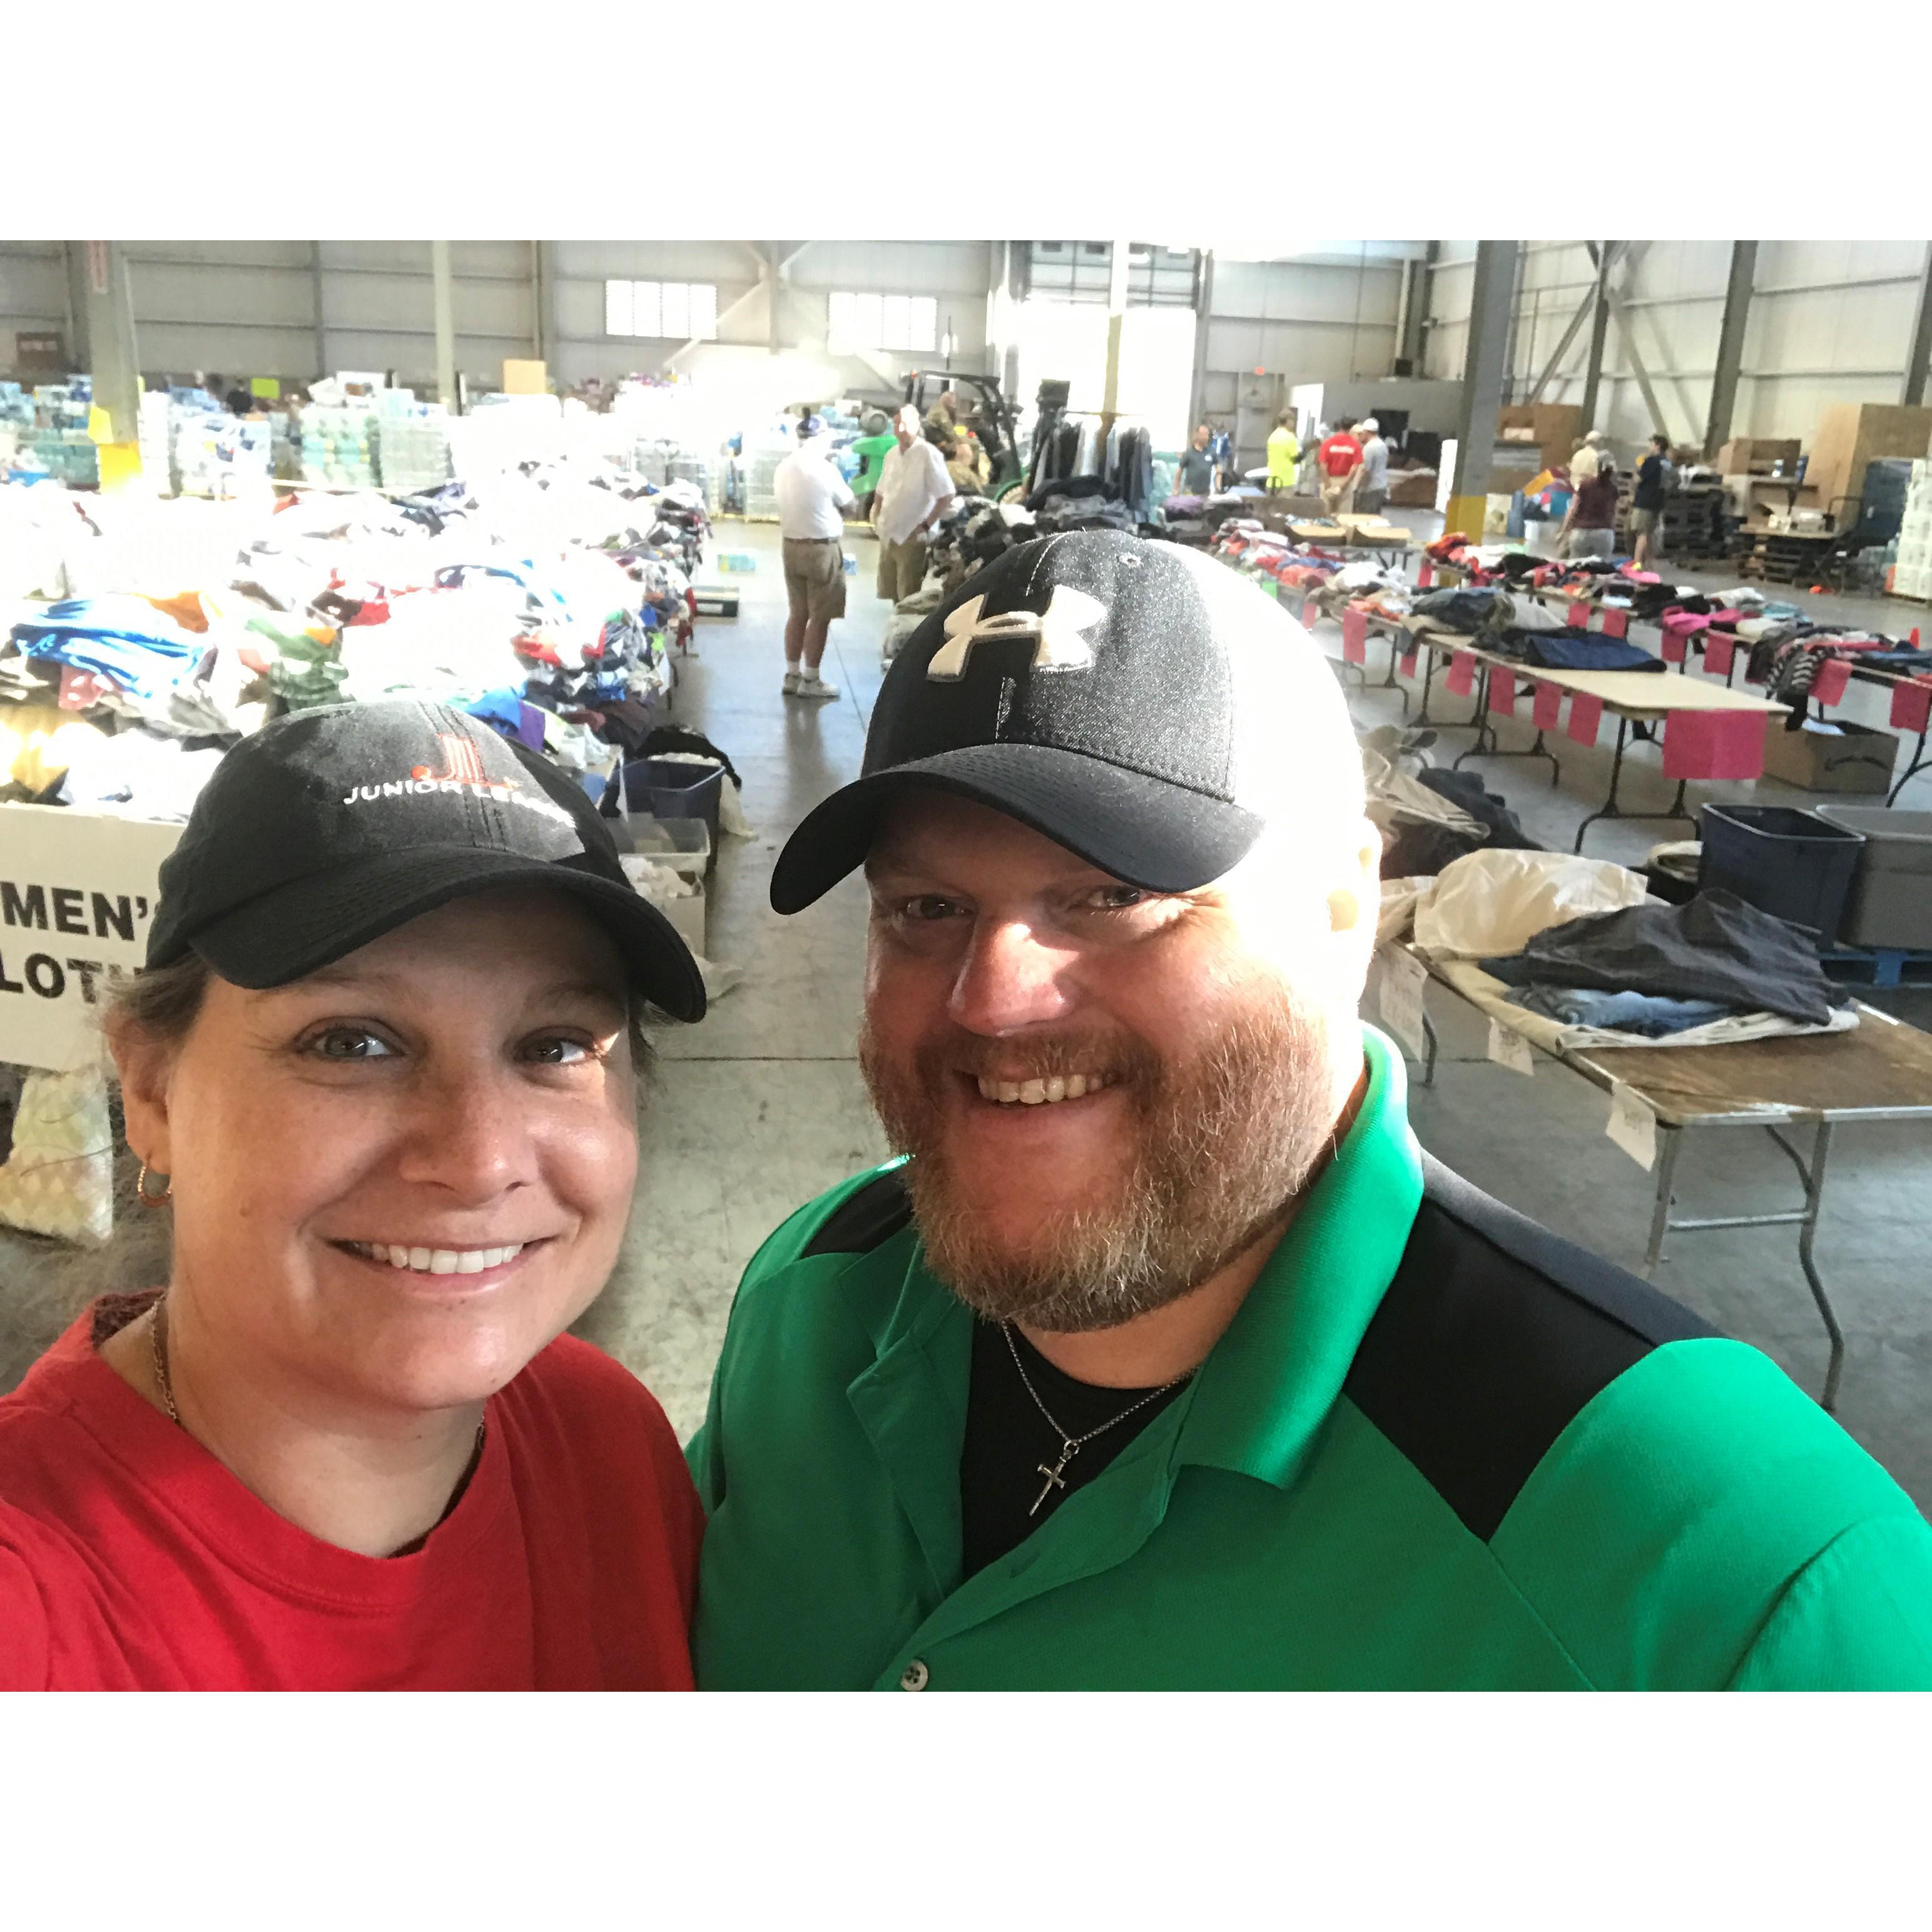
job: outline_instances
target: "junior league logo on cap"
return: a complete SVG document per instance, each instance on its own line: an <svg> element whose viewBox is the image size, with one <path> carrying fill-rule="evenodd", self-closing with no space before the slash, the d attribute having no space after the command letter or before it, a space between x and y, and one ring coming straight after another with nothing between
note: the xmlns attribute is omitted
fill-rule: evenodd
<svg viewBox="0 0 1932 1932"><path fill-rule="evenodd" d="M1054 586L1045 613L1021 610L982 617L985 596L976 594L948 616L944 624L946 640L928 663L926 676L932 681L956 681L964 676L972 646L982 639L1027 638L1036 641L1032 668L1040 671L1088 669L1094 663L1094 648L1082 634L1103 622L1108 613L1097 599L1077 589L1063 584Z"/></svg>
<svg viewBox="0 0 1932 1932"><path fill-rule="evenodd" d="M439 772L421 764L412 767L409 779L359 785L342 800L345 806L397 797L467 792L502 802L516 803L568 826L574 824L568 814L547 797L534 796L512 778L492 777L485 771L478 747L458 734L437 733L442 749L443 769Z"/></svg>

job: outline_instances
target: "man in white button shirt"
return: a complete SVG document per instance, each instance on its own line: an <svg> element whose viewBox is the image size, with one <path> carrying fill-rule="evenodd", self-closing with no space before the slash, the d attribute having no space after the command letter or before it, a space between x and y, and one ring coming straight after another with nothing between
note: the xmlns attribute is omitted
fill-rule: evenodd
<svg viewBox="0 0 1932 1932"><path fill-rule="evenodd" d="M784 635L786 667L782 687L784 695L810 699L836 699L839 690L819 674L830 622L845 613L846 592L841 511L855 502L852 492L816 440L824 428L819 416L808 413L797 427L798 446L778 466L774 479L782 536L784 577L790 609Z"/></svg>
<svg viewBox="0 0 1932 1932"><path fill-rule="evenodd" d="M928 531L956 499L956 490L938 448L924 437L919 413L909 404L902 408L894 421L898 447L887 452L874 502L873 521L880 544L877 585L878 596L895 604L916 591L925 578Z"/></svg>

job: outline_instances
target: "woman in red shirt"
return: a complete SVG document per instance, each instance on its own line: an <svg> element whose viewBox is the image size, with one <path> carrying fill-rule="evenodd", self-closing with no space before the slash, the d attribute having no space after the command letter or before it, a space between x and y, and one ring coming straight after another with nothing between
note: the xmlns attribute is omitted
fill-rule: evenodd
<svg viewBox="0 0 1932 1932"><path fill-rule="evenodd" d="M269 727L224 759L165 866L144 975L122 988L108 1022L143 1200L173 1217L166 1288L97 1300L0 1405L0 1688L457 1689L689 1688L686 1638L703 1518L671 1429L651 1396L619 1364L563 1333L602 1288L618 1256L636 1176L638 1018L646 1004L688 1020L704 1009L697 968L668 923L628 886L608 832L580 789L468 716L410 700L304 712Z"/></svg>

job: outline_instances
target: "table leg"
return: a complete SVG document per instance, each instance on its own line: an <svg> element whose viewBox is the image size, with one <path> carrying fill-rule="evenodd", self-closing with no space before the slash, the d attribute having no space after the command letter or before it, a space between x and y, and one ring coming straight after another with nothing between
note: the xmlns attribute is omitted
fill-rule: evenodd
<svg viewBox="0 0 1932 1932"><path fill-rule="evenodd" d="M1928 730L1919 733L1912 760L1906 770L1893 787L1886 800L1888 806L1893 806L1907 782L1921 771L1932 768L1932 760L1928 760L1925 755L1928 732L1932 732L1932 726L1928 726Z"/></svg>
<svg viewBox="0 0 1932 1932"><path fill-rule="evenodd" d="M1663 822L1680 821L1695 826L1696 820L1684 809L1687 781L1678 781L1671 808L1664 813L1626 812L1621 806L1618 796L1622 766L1629 721L1620 717L1617 746L1614 754L1610 793L1604 807L1585 819L1579 827L1572 850L1580 854L1588 826L1599 820L1628 818L1641 821ZM1640 730L1640 735L1654 736Z"/></svg>
<svg viewBox="0 0 1932 1932"><path fill-rule="evenodd" d="M1814 1259L1814 1244L1821 1208L1825 1172L1831 1144L1832 1124L1827 1120L1817 1124L1810 1165L1774 1126L1766 1130L1797 1169L1804 1188L1804 1206L1798 1216L1768 1217L1764 1225L1795 1218L1800 1228L1798 1257L1810 1290L1826 1329L1830 1351L1822 1406L1828 1412L1834 1411L1846 1352L1843 1332Z"/></svg>
<svg viewBox="0 0 1932 1932"><path fill-rule="evenodd" d="M1459 769L1466 758L1489 754L1496 749L1498 742L1491 723L1488 702L1490 667L1485 664L1479 665L1476 688L1477 710L1473 720L1477 735L1470 748L1454 761L1451 769Z"/></svg>
<svg viewBox="0 0 1932 1932"><path fill-rule="evenodd" d="M1425 1009L1421 1017L1426 1047L1425 1066L1422 1084L1426 1088L1433 1088L1439 1047L1439 1040L1432 1022Z"/></svg>
<svg viewBox="0 0 1932 1932"><path fill-rule="evenodd" d="M1436 723L1429 710L1436 655L1432 650L1422 646L1421 652L1424 660L1424 680L1420 708L1414 722L1418 727Z"/></svg>
<svg viewBox="0 0 1932 1932"><path fill-rule="evenodd" d="M1660 1141L1657 1165L1655 1201L1646 1255L1640 1272L1646 1280L1664 1258L1664 1240L1670 1226L1670 1209L1672 1203L1674 1172L1683 1136L1681 1129L1659 1122L1658 1130Z"/></svg>
<svg viewBox="0 0 1932 1932"><path fill-rule="evenodd" d="M1827 1413L1834 1412L1845 1354L1844 1338L1838 1319L1814 1260L1814 1242L1821 1206L1826 1166L1829 1152L1832 1123L1824 1120L1817 1128L1810 1169L1806 1178L1806 1217L1801 1229L1799 1246L1800 1263L1829 1337L1830 1354L1822 1403Z"/></svg>
<svg viewBox="0 0 1932 1932"><path fill-rule="evenodd" d="M1572 850L1580 854L1588 826L1599 820L1622 816L1618 800L1621 771L1630 721L1620 715L1609 792L1604 808L1586 818L1579 826Z"/></svg>

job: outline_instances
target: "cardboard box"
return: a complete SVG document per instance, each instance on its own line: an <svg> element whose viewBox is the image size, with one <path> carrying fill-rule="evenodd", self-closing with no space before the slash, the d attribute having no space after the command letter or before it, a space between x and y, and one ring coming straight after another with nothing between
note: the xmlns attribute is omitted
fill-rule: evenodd
<svg viewBox="0 0 1932 1932"><path fill-rule="evenodd" d="M1822 412L1814 436L1806 472L1807 486L1816 489L1822 507L1831 508L1838 499L1858 495L1870 462L1883 458L1921 458L1932 452L1932 408L1898 405L1847 404L1829 406Z"/></svg>
<svg viewBox="0 0 1932 1932"><path fill-rule="evenodd" d="M1498 412L1498 440L1514 442L1520 440L1510 433L1528 430L1529 435L1522 440L1534 446L1539 454L1530 474L1538 469L1567 466L1576 448L1584 439L1581 407L1574 404L1504 404Z"/></svg>
<svg viewBox="0 0 1932 1932"><path fill-rule="evenodd" d="M1802 451L1798 440L1743 438L1732 440L1721 448L1714 464L1723 474L1768 474L1781 462L1786 474L1794 472Z"/></svg>
<svg viewBox="0 0 1932 1932"><path fill-rule="evenodd" d="M1826 725L1809 721L1799 731L1786 730L1774 718L1766 736L1766 773L1812 790L1882 795L1889 790L1899 741L1892 733L1846 722Z"/></svg>
<svg viewBox="0 0 1932 1932"><path fill-rule="evenodd" d="M1408 471L1390 472L1388 503L1390 507L1416 507L1432 509L1435 506L1438 478L1436 470L1425 468Z"/></svg>
<svg viewBox="0 0 1932 1932"><path fill-rule="evenodd" d="M506 359L503 364L502 388L506 394L540 395L548 394L550 388L545 361Z"/></svg>

